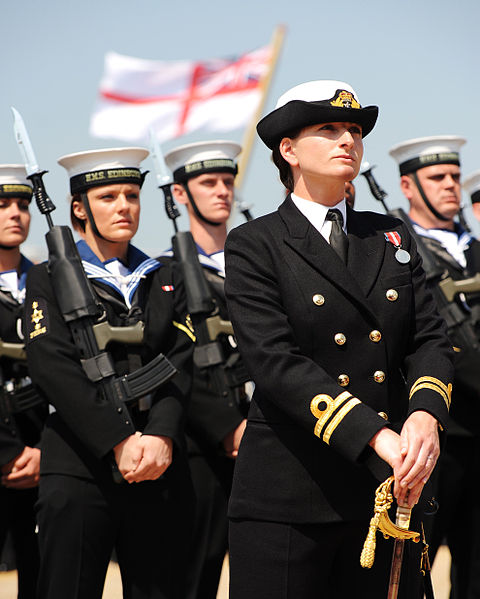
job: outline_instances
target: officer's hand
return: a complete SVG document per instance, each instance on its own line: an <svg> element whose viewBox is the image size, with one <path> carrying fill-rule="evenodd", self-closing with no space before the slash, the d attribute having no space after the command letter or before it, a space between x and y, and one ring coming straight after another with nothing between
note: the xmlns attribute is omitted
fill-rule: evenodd
<svg viewBox="0 0 480 599"><path fill-rule="evenodd" d="M225 453L228 457L234 458L238 456L238 451L242 437L246 427L246 418L242 422L223 439L223 446Z"/></svg>
<svg viewBox="0 0 480 599"><path fill-rule="evenodd" d="M379 457L389 464L393 470L395 477L395 481L393 493L397 500L401 494L402 490L398 483L396 472L398 472L402 466L404 461L404 457L401 451L401 437L394 431L386 427L384 427L374 435L368 444L372 447ZM402 497L402 502L404 501L404 497Z"/></svg>
<svg viewBox="0 0 480 599"><path fill-rule="evenodd" d="M156 480L165 472L172 462L173 448L173 443L171 438L163 436L147 435L142 435L139 441L143 451L141 460L135 470L125 475L126 482L139 482L147 480Z"/></svg>
<svg viewBox="0 0 480 599"><path fill-rule="evenodd" d="M13 489L26 489L38 486L40 471L40 457L41 453L39 449L26 446L22 452L13 460L8 464L8 468L2 468L3 474L1 481L4 486Z"/></svg>
<svg viewBox="0 0 480 599"><path fill-rule="evenodd" d="M401 432L401 452L404 459L401 467L395 472L396 480L400 490L397 500L406 502L410 508L417 503L424 485L430 476L437 461L440 451L438 431L438 421L426 411L415 411L406 420Z"/></svg>
<svg viewBox="0 0 480 599"><path fill-rule="evenodd" d="M113 448L116 463L121 474L127 480L127 474L135 470L140 462L143 453L143 449L139 442L141 437L141 433L137 431L135 434L129 436Z"/></svg>

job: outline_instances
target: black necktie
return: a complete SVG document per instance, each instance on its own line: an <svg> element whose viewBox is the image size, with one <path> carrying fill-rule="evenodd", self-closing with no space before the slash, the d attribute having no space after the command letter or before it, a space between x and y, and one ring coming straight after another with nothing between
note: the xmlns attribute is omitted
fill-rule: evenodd
<svg viewBox="0 0 480 599"><path fill-rule="evenodd" d="M345 264L347 261L348 239L343 230L343 216L339 209L329 209L326 216L326 220L332 221L332 225L329 242L332 247L337 253Z"/></svg>

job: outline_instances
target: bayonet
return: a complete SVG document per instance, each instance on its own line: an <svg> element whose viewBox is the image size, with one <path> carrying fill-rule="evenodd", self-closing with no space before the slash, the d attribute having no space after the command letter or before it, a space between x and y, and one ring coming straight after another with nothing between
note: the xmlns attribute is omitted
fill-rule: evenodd
<svg viewBox="0 0 480 599"><path fill-rule="evenodd" d="M374 177L372 171L375 166L370 164L366 161L361 164L360 174L366 178L369 188L374 198L381 202L386 212L388 213L388 209L385 203L385 199L388 195L380 186Z"/></svg>
<svg viewBox="0 0 480 599"><path fill-rule="evenodd" d="M43 181L43 175L48 171L43 171L39 168L31 142L22 117L15 108L11 107L14 118L14 131L16 140L23 158L27 174L27 178L32 181L33 189L33 193L38 207L41 213L45 215L50 229L54 226L49 213L55 210L55 206L47 194Z"/></svg>
<svg viewBox="0 0 480 599"><path fill-rule="evenodd" d="M161 188L166 185L171 185L173 181L172 175L165 162L161 148L155 135L151 129L149 132L151 156L154 164L154 168L158 186Z"/></svg>
<svg viewBox="0 0 480 599"><path fill-rule="evenodd" d="M23 158L28 177L29 176L41 172L40 171L31 142L29 137L22 117L18 111L13 107L11 107L14 118L14 131L16 140Z"/></svg>
<svg viewBox="0 0 480 599"><path fill-rule="evenodd" d="M158 186L163 192L165 200L165 208L167 215L173 222L175 232L178 232L176 221L180 214L173 198L171 187L173 180L172 175L165 162L161 148L155 135L151 129L149 132L151 154Z"/></svg>

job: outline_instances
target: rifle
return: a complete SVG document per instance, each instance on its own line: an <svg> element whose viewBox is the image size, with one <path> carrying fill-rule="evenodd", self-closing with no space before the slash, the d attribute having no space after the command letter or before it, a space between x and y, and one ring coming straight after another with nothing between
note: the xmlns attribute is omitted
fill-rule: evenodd
<svg viewBox="0 0 480 599"><path fill-rule="evenodd" d="M386 213L403 221L416 244L423 261L423 266L426 276L427 283L436 303L437 309L446 322L449 333L456 344L461 348L467 348L478 351L480 344L474 326L469 317L453 299L460 293L480 292L480 272L467 279L453 280L446 269L442 268L433 252L427 246L420 235L416 232L407 214L400 208L389 210L385 202L387 194L379 185L371 172L374 167L365 162L362 166L361 173L366 179L370 190L375 199L381 202Z"/></svg>
<svg viewBox="0 0 480 599"><path fill-rule="evenodd" d="M35 390L32 384L28 384L21 387L16 388L12 380L5 381L2 365L0 365L0 417L6 425L10 424L10 416L21 413L32 408L36 407L45 403ZM0 358L7 358L19 362L26 362L26 355L23 343L19 343L5 342L0 338Z"/></svg>
<svg viewBox="0 0 480 599"><path fill-rule="evenodd" d="M73 340L79 351L81 364L88 378L97 385L100 395L121 413L130 404L136 403L139 399L151 393L174 376L178 372L164 355L160 354L150 362L132 373L120 377L116 376L113 360L105 348L112 340L121 343L140 344L143 339L143 323L137 322L134 326L124 327L113 327L108 324L104 310L96 295L84 270L71 230L68 226L54 226L50 214L56 208L47 194L42 176L47 172L39 169L22 117L13 107L14 131L23 156L28 178L32 181L34 195L39 211L46 216L49 229L45 236L48 249L48 271L61 313L72 334ZM123 480L117 469L114 475L116 482Z"/></svg>
<svg viewBox="0 0 480 599"><path fill-rule="evenodd" d="M242 213L246 220L248 222L254 219L254 218L250 211L251 206L246 204L236 193L235 195L235 203L239 211Z"/></svg>
<svg viewBox="0 0 480 599"><path fill-rule="evenodd" d="M234 335L232 324L220 317L198 257L197 247L190 231L178 231L176 220L180 215L171 191L172 178L165 163L161 149L154 135L150 132L151 153L154 164L158 187L163 191L167 216L172 220L175 234L172 238L173 254L182 271L186 290L187 307L195 333L194 363L198 368L208 372L213 391L230 402L234 401L240 408L245 408L242 392L245 383L250 380L238 352L232 354L226 359L220 335Z"/></svg>

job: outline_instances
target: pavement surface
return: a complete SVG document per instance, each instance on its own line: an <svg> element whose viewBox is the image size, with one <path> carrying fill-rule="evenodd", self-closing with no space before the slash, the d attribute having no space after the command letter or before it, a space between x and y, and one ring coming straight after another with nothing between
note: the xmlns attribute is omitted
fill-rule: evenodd
<svg viewBox="0 0 480 599"><path fill-rule="evenodd" d="M447 547L441 547L433 565L432 574L435 596L436 599L448 599L450 588L449 578L450 564L450 555ZM112 562L109 567L103 597L103 599L122 599L122 590L120 577L118 566ZM16 599L17 595L17 586L16 571L9 572L0 572L0 599ZM228 562L225 561L218 592L217 599L228 599Z"/></svg>

